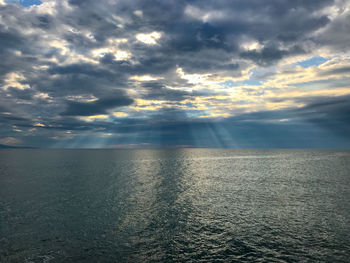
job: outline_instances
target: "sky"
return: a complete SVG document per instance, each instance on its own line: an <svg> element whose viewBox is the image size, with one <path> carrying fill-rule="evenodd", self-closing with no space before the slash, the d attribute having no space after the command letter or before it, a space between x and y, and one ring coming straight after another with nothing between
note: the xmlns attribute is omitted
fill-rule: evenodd
<svg viewBox="0 0 350 263"><path fill-rule="evenodd" d="M350 148L350 0L154 0L7 0L0 0L0 145L52 148L159 148L166 147L265 148Z"/></svg>

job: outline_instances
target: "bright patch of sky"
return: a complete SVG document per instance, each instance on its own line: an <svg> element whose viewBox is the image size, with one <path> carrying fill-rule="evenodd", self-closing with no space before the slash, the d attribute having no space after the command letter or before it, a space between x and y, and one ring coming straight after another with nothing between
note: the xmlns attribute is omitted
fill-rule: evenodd
<svg viewBox="0 0 350 263"><path fill-rule="evenodd" d="M270 73L274 71L271 71L276 69L272 68L269 68L271 69L267 69L253 70L251 76L250 74L250 78L247 80L245 80L241 83L244 85L257 86L261 85L261 81L258 80L262 77L260 76L263 75L270 72Z"/></svg>
<svg viewBox="0 0 350 263"><path fill-rule="evenodd" d="M321 64L322 64L328 60L322 57L313 57L313 58L300 62L297 63L297 65L299 65L304 68L307 68L311 66L317 66Z"/></svg>
<svg viewBox="0 0 350 263"><path fill-rule="evenodd" d="M243 81L243 84L254 86L262 85L261 84L261 82L256 80L252 80L251 79Z"/></svg>
<svg viewBox="0 0 350 263"><path fill-rule="evenodd" d="M233 80L227 80L229 81L221 82L220 85L222 85L224 87L230 88L235 86L235 82L231 81Z"/></svg>
<svg viewBox="0 0 350 263"><path fill-rule="evenodd" d="M27 7L34 5L39 5L43 3L39 0L6 0L5 2L9 4L17 4Z"/></svg>
<svg viewBox="0 0 350 263"><path fill-rule="evenodd" d="M220 83L223 86L227 88L231 88L235 86L244 85L256 86L261 85L261 82L251 77L249 80L239 81L240 82L235 82L231 80L230 80Z"/></svg>

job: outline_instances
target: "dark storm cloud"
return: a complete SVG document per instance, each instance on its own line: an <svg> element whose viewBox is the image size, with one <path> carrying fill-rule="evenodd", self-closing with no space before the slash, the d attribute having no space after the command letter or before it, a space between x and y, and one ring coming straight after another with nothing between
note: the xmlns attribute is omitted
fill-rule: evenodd
<svg viewBox="0 0 350 263"><path fill-rule="evenodd" d="M282 50L275 47L265 47L260 51L252 50L254 51L246 51L241 53L241 57L245 58L250 59L259 65L264 66L268 66L274 63L287 56L294 55L302 54L306 53L301 47L295 46L287 50Z"/></svg>
<svg viewBox="0 0 350 263"><path fill-rule="evenodd" d="M300 118L308 120L323 126L327 126L330 130L336 128L327 124L332 124L337 125L338 132L342 132L346 135L348 135L350 131L350 96L340 96L342 97L328 98L315 98L306 106L300 109L296 109L295 112Z"/></svg>
<svg viewBox="0 0 350 263"><path fill-rule="evenodd" d="M299 38L288 42L294 43L301 39L309 32L318 29L327 23L326 16L311 15L309 10L315 11L320 8L332 3L332 1L316 1L301 3L297 1L282 1L284 2L269 1L263 4L258 1L233 1L220 1L214 5L211 1L156 1L152 4L144 1L122 1L117 4L113 1L108 4L98 4L94 1L69 1L75 8L71 11L66 13L61 5L56 6L59 12L54 18L50 15L25 14L26 21L31 21L31 26L25 25L21 19L16 20L22 29L38 27L43 30L56 32L62 23L80 30L88 30L94 36L95 42L83 34L65 31L61 36L70 44L70 48L84 54L91 48L101 46L111 37L129 37L139 32L156 30L164 32L165 36L161 46L151 49L147 46L133 43L129 47L133 54L137 54L139 63L137 66L127 66L114 63L111 67L114 71L120 71L138 73L160 73L173 68L177 65L191 71L201 72L226 69L233 72L239 68L239 64L230 62L231 58L238 56L252 60L260 64L272 64L287 55L295 54L296 50L302 51L302 47L281 49L277 47L279 42L278 34L292 32ZM269 41L268 47L261 51L239 52L239 40L241 36L247 36L260 42ZM222 17L205 22L188 15L185 11L189 7L194 7L206 12L218 11L223 13ZM17 43L38 44L33 40L21 39L21 34L13 34L3 37L8 43L0 44L4 47L16 47ZM12 5L2 7L4 13L10 12L14 15L16 11L21 14L19 7ZM112 18L114 14L127 21L124 29L118 28L118 20ZM142 10L144 15L140 18L132 14L136 10ZM202 50L212 50L212 55L208 60ZM259 10L259 16L253 15L255 10ZM25 50L21 45L17 50ZM289 21L293 16L293 24ZM245 20L245 15L251 18ZM157 57L151 54L158 53Z"/></svg>
<svg viewBox="0 0 350 263"><path fill-rule="evenodd" d="M164 87L164 85L160 83L147 83L142 85L142 87L146 88L145 94L141 97L144 99L148 99L153 100L157 99L158 100L163 100L180 101L185 99L191 96L190 92L175 90Z"/></svg>
<svg viewBox="0 0 350 263"><path fill-rule="evenodd" d="M115 124L108 122L100 121L89 124L74 118L66 117L51 123L52 127L44 127L41 129L56 130L93 131L119 134L117 138L111 138L110 143L118 144L141 143L146 141L156 146L191 145L197 147L287 147L320 147L319 141L324 140L321 147L334 147L345 148L350 146L350 138L346 135L350 132L349 111L350 100L348 96L336 98L316 98L310 99L309 104L304 107L297 109L292 108L278 111L266 111L239 115L221 120L209 119L186 119L187 112L174 109L162 110L150 118L126 118ZM285 119L289 121L279 122Z"/></svg>
<svg viewBox="0 0 350 263"><path fill-rule="evenodd" d="M66 116L64 115L71 116L87 116L107 113L107 110L123 106L128 106L132 104L134 100L121 93L120 92L119 96L102 98L92 102L79 102L71 101L67 102L67 109L59 115Z"/></svg>
<svg viewBox="0 0 350 263"><path fill-rule="evenodd" d="M119 121L118 125L111 125L107 122L100 122L107 131L116 131L115 128L120 132L126 133L130 132L133 128L137 127L138 132L149 131L155 131L160 130L169 132L179 130L174 127L188 126L190 122L195 129L200 129L205 128L207 124L214 125L217 123L224 125L232 125L237 127L250 125L278 125L276 124L290 125L290 123L307 122L313 123L317 122L331 129L333 124L337 122L343 124L343 128L350 129L350 96L342 96L337 98L321 97L316 97L309 99L307 105L298 109L291 108L280 110L255 112L242 114L232 117L219 120L211 119L201 119L191 120L186 117L187 111L172 108L160 110L154 115L146 119L140 118L124 119ZM78 123L80 127L85 122L70 118L69 126ZM284 123L278 122L281 120L289 120Z"/></svg>
<svg viewBox="0 0 350 263"><path fill-rule="evenodd" d="M335 98L314 98L312 102L304 107L297 109L290 109L275 111L267 111L254 113L244 114L221 120L210 119L208 120L198 119L194 121L175 119L169 119L168 113L164 113L163 117L158 116L150 123L139 123L140 141L147 139L142 136L149 136L154 133L160 132L162 140L169 145L178 145L176 144L210 147L309 147L333 147L346 148L350 146L350 139L348 135L350 131L350 120L349 118L350 100L349 96ZM130 131L130 127L122 125L118 130L126 132ZM153 143L158 143L155 137ZM319 141L323 139L323 143L320 145ZM130 126L136 126L135 122Z"/></svg>
<svg viewBox="0 0 350 263"><path fill-rule="evenodd" d="M268 49L256 54L250 54L247 58L258 57L255 61L263 64L270 64L277 61L287 54L291 55L302 51L302 47L284 47L283 52L277 45L294 44L304 39L308 33L316 30L326 25L329 21L326 15L317 14L317 10L333 3L333 1L306 1L302 2L296 1L269 1L265 2L257 1L220 1L214 5L212 1L153 1L153 3L142 1L131 1L112 4L109 9L122 17L128 15L132 20L126 25L127 33L117 28L114 24L97 13L101 10L105 11L105 17L111 14L104 8L94 2L86 2L72 1L71 3L80 8L76 12L80 18L79 26L88 28L92 30L98 41L104 41L107 36L125 36L133 32L139 32L157 30L165 33L165 39L160 41L163 45L158 48L162 54L168 54L162 58L172 60L172 55L177 54L177 61L172 61L182 67L190 68L195 65L197 60L202 61L204 56L198 52L207 49L213 49L219 52L226 51L232 53L210 67L212 69L228 63L228 59L233 56L239 56L239 41L242 36L249 37L267 45ZM132 47L133 53L143 54L142 45L137 44ZM213 18L203 22L199 14L209 14L214 13ZM134 10L144 11L141 19L132 16ZM200 10L193 16L187 11L192 9ZM187 53L191 53L191 61L184 59ZM212 63L197 63L202 66ZM215 12L221 14L215 18ZM242 52L243 57L249 55ZM146 51L149 47L143 46ZM255 10L259 10L258 15Z"/></svg>
<svg viewBox="0 0 350 263"><path fill-rule="evenodd" d="M19 50L25 54L29 52L28 48L26 45L26 38L19 33L14 30L10 30L6 29L3 25L0 25L0 53L1 57L0 70L1 81L4 79L4 75L12 71L25 68L29 66L28 64L37 62L35 58L28 56L21 58L13 52Z"/></svg>
<svg viewBox="0 0 350 263"><path fill-rule="evenodd" d="M10 87L7 90L7 94L12 97L18 99L23 100L27 100L29 101L33 99L33 95L36 93L34 91L30 89L20 90L16 88Z"/></svg>
<svg viewBox="0 0 350 263"><path fill-rule="evenodd" d="M263 125L284 126L292 129L294 125L302 126L306 125L311 127L315 130L319 129L328 133L335 137L338 136L345 138L347 143L350 143L349 132L350 134L350 96L331 97L320 97L298 98L294 98L297 102L307 104L303 107L299 108L291 108L274 111L263 111L239 115L228 119L234 123L249 123ZM307 133L312 131L305 130L305 134L307 137ZM283 134L279 136L284 136Z"/></svg>
<svg viewBox="0 0 350 263"><path fill-rule="evenodd" d="M5 112L0 112L0 123L2 124L0 128L1 137L10 137L14 135L13 128L14 126L23 127L28 127L32 128L33 127L31 122L32 121L25 118L18 116L7 111L3 111Z"/></svg>

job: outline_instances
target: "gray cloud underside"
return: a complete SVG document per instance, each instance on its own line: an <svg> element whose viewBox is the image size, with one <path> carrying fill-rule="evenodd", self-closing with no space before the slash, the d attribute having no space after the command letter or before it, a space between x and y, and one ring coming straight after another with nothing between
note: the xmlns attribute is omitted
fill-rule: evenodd
<svg viewBox="0 0 350 263"><path fill-rule="evenodd" d="M327 133L332 131L349 143L349 97L333 98L304 98L305 107L243 114L228 118L202 120L193 116L190 111L173 108L164 109L141 116L116 118L111 121L98 120L88 123L76 117L103 114L132 105L136 99L171 101L173 105L185 99L189 100L209 94L215 95L215 91L189 91L170 89L166 86L191 87L190 83L174 74L178 66L188 73L207 73L240 77L243 71L252 65L267 67L274 65L282 59L311 52L310 47L325 47L341 53L349 44L348 15L344 15L332 21L322 10L338 3L330 0L289 1L285 0L249 1L242 0L194 1L173 0L165 1L109 1L71 0L68 7L62 2L57 1L55 12L40 13L34 8L30 9L15 5L0 5L0 86L8 85L5 80L10 72L20 73L25 78L16 80L22 85L29 85L29 90L10 86L0 90L0 133L2 137L12 137L14 126L27 134L22 139L27 145L51 146L55 142L52 138L66 130L74 131L116 133L119 137L111 137L110 144L151 142L158 145L235 146L234 141L240 146L268 146L269 141L275 146L291 146L294 142L286 142L293 132L302 138L303 129L321 137L334 138ZM72 54L64 54L57 48L47 45L51 41L57 40L64 41L75 56L90 57L91 50L105 47L111 38L130 39L125 43L120 43L119 47L132 53L132 59L116 60L115 54L107 53L99 58L98 64L87 61L69 61ZM157 45L146 45L136 40L135 34L153 31L164 32ZM261 50L242 50L240 44L243 39L253 39L264 46ZM149 75L162 77L158 80L140 84L129 80L134 75ZM349 68L340 68L335 72L326 72L322 74L343 74L349 72ZM220 135L206 145L205 138L214 132ZM34 127L35 122L45 123L45 127ZM96 98L90 102L80 99L86 97ZM37 96L41 93L47 94L49 99ZM135 14L135 10L143 11L141 16ZM281 119L289 119L285 122L276 122ZM295 145L302 145L302 139ZM322 29L322 34L314 34ZM266 143L261 142L265 135ZM259 135L262 130L267 131Z"/></svg>
<svg viewBox="0 0 350 263"><path fill-rule="evenodd" d="M174 109L169 109L158 113L150 119L136 118L124 118L112 123L104 121L89 123L70 117L63 118L56 121L52 121L50 126L40 127L33 126L31 120L18 118L12 118L0 114L0 121L17 124L20 129L28 129L37 128L39 133L48 135L53 132L69 130L78 134L84 131L86 143L100 133L111 133L116 135L103 142L105 147L111 144L140 144L146 142L157 147L165 146L188 145L196 147L281 147L320 147L319 140L324 140L322 147L329 147L346 148L350 147L350 97L345 96L336 98L313 97L302 101L309 103L304 107L296 109L292 108L278 111L265 111L243 114L228 118L218 120L214 119L204 119L191 120L186 116L187 112ZM26 138L30 141L40 140L39 136L33 135ZM68 141L57 146L70 147L72 142ZM88 144L79 147L92 146ZM49 138L47 143L52 142Z"/></svg>

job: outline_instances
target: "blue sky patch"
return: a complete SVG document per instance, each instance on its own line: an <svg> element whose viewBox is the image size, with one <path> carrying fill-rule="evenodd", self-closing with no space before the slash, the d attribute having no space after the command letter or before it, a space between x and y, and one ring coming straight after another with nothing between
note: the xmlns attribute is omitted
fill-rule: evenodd
<svg viewBox="0 0 350 263"><path fill-rule="evenodd" d="M322 57L313 57L313 58L300 62L297 63L297 65L299 65L304 68L307 68L311 66L317 66L321 64L322 64L328 60Z"/></svg>
<svg viewBox="0 0 350 263"><path fill-rule="evenodd" d="M230 88L235 86L235 82L231 81L233 80L229 80L227 81L221 82L220 85L224 87Z"/></svg>
<svg viewBox="0 0 350 263"><path fill-rule="evenodd" d="M9 4L17 4L27 7L34 5L39 5L43 3L39 0L6 0L5 2Z"/></svg>
<svg viewBox="0 0 350 263"><path fill-rule="evenodd" d="M261 82L256 80L248 79L250 80L246 80L241 83L252 86L257 86L261 85Z"/></svg>

